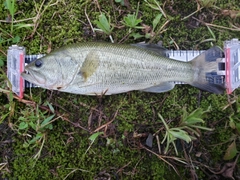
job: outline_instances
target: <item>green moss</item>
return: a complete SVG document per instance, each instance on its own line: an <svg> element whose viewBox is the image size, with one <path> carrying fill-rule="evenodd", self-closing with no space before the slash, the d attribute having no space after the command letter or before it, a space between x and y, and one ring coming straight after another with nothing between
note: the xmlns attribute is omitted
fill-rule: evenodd
<svg viewBox="0 0 240 180"><path fill-rule="evenodd" d="M105 140L97 142L93 145L86 155L84 155L88 146L86 139L83 134L82 135L78 129L75 129L73 135L71 135L72 141L68 143L69 135L64 134L64 125L66 128L66 123L60 121L55 127L55 131L52 131L47 141L47 146L42 154L42 156L33 167L33 160L26 158L34 152L28 151L26 152L21 143L15 145L14 149L18 149L15 153L15 160L13 163L13 176L22 179L27 179L31 176L31 179L38 179L40 174L42 178L53 179L62 179L74 169L82 169L71 174L68 178L84 178L91 179L99 173L105 171L109 173L113 177L120 177L129 179L134 178L157 179L165 174L165 164L154 156L149 158L142 158L143 152L129 148L125 146L119 146L117 154L113 152L112 148L106 146L106 142ZM123 167L129 163L129 164L125 169L120 169ZM142 174L136 173L138 172L145 172ZM147 175L152 174L152 177Z"/></svg>

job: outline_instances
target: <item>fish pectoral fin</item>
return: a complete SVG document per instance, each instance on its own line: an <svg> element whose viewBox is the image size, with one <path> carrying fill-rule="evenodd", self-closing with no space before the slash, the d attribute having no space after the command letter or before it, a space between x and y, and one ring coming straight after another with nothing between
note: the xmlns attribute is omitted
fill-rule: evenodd
<svg viewBox="0 0 240 180"><path fill-rule="evenodd" d="M79 74L83 76L86 82L87 78L88 78L96 71L99 65L99 57L97 52L89 52L85 59L85 61L83 63L81 68L80 69Z"/></svg>
<svg viewBox="0 0 240 180"><path fill-rule="evenodd" d="M175 85L173 82L164 82L160 84L159 85L153 86L152 87L141 90L141 91L155 93L160 93L169 91L173 89Z"/></svg>
<svg viewBox="0 0 240 180"><path fill-rule="evenodd" d="M158 55L162 56L167 57L166 50L163 46L156 44L140 43L136 43L138 44L132 44L130 45L134 46L147 50L151 51L157 54Z"/></svg>

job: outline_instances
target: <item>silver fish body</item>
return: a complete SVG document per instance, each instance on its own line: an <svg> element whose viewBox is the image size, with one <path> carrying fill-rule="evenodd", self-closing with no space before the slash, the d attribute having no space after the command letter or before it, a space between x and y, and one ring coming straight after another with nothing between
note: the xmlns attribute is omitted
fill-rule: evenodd
<svg viewBox="0 0 240 180"><path fill-rule="evenodd" d="M223 93L224 87L209 84L204 78L206 71L214 72L217 68L217 63L210 61L205 58L218 58L220 55L219 49L210 49L213 54L211 57L207 57L204 53L191 62L187 63L170 59L156 52L156 47L153 51L151 48L131 45L121 45L117 44L92 42L90 43L83 43L71 45L61 48L41 58L36 60L25 67L25 70L29 73L22 73L23 78L41 87L66 92L77 94L92 95L98 95L104 93L108 95L121 93L135 90L139 90L149 92L163 92L168 91L174 88L174 81L180 81L214 93ZM163 51L159 47L159 52Z"/></svg>

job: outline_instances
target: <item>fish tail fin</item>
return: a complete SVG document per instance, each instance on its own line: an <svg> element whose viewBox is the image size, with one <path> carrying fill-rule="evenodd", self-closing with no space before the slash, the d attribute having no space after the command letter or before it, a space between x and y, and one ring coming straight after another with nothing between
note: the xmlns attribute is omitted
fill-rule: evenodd
<svg viewBox="0 0 240 180"><path fill-rule="evenodd" d="M201 54L191 61L194 71L193 82L189 84L191 84L193 86L203 90L211 92L216 94L220 94L224 93L225 89L225 83L214 84L213 82L210 82L206 75L208 73L216 75L219 67L217 60L218 58L222 58L224 57L224 53L223 52L220 48L216 47L214 47L210 49Z"/></svg>

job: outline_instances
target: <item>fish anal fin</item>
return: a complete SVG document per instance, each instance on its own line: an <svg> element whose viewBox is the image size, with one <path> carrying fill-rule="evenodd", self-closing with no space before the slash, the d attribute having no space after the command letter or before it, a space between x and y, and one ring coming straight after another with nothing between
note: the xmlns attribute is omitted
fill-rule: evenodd
<svg viewBox="0 0 240 180"><path fill-rule="evenodd" d="M89 52L85 59L85 61L83 63L81 68L80 69L79 74L80 74L84 77L85 81L91 76L92 76L97 69L99 65L99 57L97 53L98 52Z"/></svg>
<svg viewBox="0 0 240 180"><path fill-rule="evenodd" d="M154 86L141 90L141 91L155 93L160 93L169 91L173 89L175 85L173 82L164 82L158 85Z"/></svg>

